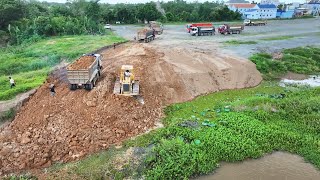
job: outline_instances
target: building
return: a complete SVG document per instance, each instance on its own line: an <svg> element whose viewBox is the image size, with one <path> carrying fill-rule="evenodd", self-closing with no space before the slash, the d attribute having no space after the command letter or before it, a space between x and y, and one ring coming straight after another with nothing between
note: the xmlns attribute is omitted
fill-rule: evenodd
<svg viewBox="0 0 320 180"><path fill-rule="evenodd" d="M258 4L260 16L261 19L271 19L276 18L277 12L277 7L273 4Z"/></svg>
<svg viewBox="0 0 320 180"><path fill-rule="evenodd" d="M296 6L291 5L287 4L285 4L283 9L277 9L277 13L276 17L278 18L285 19L293 18L295 14L295 12Z"/></svg>
<svg viewBox="0 0 320 180"><path fill-rule="evenodd" d="M277 6L280 4L281 4L279 0L261 0L260 4L273 4Z"/></svg>
<svg viewBox="0 0 320 180"><path fill-rule="evenodd" d="M236 12L237 11L241 14L243 19L259 19L260 17L259 11L258 13L259 8L257 4L241 3L233 3L228 5L229 9Z"/></svg>
<svg viewBox="0 0 320 180"><path fill-rule="evenodd" d="M277 7L273 4L258 4L240 3L233 3L228 5L229 9L236 12L236 11L242 14L242 18L245 19L271 19L276 18L277 12Z"/></svg>
<svg viewBox="0 0 320 180"><path fill-rule="evenodd" d="M314 16L320 16L320 0L314 0L310 1L310 2L303 5L302 8L306 8L310 10L310 14Z"/></svg>

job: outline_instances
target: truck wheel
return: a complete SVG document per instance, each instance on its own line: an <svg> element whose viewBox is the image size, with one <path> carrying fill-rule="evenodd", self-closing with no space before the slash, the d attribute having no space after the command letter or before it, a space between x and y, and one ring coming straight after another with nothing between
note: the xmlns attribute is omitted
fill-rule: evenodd
<svg viewBox="0 0 320 180"><path fill-rule="evenodd" d="M72 90L73 91L77 89L77 85L73 84L70 85L70 90Z"/></svg>
<svg viewBox="0 0 320 180"><path fill-rule="evenodd" d="M89 84L85 84L85 89L89 91L92 90L93 86L93 84L91 83Z"/></svg>

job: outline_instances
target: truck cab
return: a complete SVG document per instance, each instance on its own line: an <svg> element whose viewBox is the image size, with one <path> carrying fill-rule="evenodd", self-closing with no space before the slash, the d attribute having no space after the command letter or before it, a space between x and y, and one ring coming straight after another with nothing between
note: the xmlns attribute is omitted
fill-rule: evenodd
<svg viewBox="0 0 320 180"><path fill-rule="evenodd" d="M245 19L244 21L244 25L247 26L251 24L251 20L249 19Z"/></svg>
<svg viewBox="0 0 320 180"><path fill-rule="evenodd" d="M190 34L193 36L198 34L198 28L196 27L191 27L190 30Z"/></svg>

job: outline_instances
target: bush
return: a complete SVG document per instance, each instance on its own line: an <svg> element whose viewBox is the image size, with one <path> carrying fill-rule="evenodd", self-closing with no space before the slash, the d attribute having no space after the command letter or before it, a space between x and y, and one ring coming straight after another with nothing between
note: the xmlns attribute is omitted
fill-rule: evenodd
<svg viewBox="0 0 320 180"><path fill-rule="evenodd" d="M271 54L261 53L255 54L249 58L250 60L255 63L257 68L264 76L266 80L278 78L289 71L291 72L303 74L307 74L311 75L320 73L320 48L305 47L303 48L298 48L288 49L283 51L283 57L279 60L273 60Z"/></svg>

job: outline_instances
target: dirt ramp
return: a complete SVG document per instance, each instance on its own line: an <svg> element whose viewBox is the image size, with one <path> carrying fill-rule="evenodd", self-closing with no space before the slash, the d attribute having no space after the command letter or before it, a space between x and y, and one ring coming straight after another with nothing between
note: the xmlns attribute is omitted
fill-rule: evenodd
<svg viewBox="0 0 320 180"><path fill-rule="evenodd" d="M254 64L248 60L225 55L213 50L207 51L177 47L173 48L165 48L165 55L163 59L170 64L171 64L176 74L179 74L185 85L185 87L192 96L197 96L201 94L227 89L233 89L257 86L262 80L260 73L256 69Z"/></svg>
<svg viewBox="0 0 320 180"><path fill-rule="evenodd" d="M90 91L79 89L75 91L70 91L66 80L66 69L62 68L53 72L47 83L40 87L37 91L21 109L12 123L1 130L0 135L0 173L5 173L35 168L47 167L56 162L66 162L76 160L94 152L107 148L112 144L120 143L124 140L145 132L154 127L158 120L163 116L162 107L171 103L182 102L201 94L223 89L240 88L254 86L260 82L261 78L254 65L248 61L242 61L234 58L206 52L171 48L155 48L145 44L128 43L118 46L114 49L108 49L102 52L102 65L104 69L96 87ZM112 94L115 78L123 64L133 65L135 69L135 76L140 79L141 95L146 103L143 105L134 98L130 97L116 96ZM50 83L55 83L57 93L55 97L50 96L49 87Z"/></svg>

